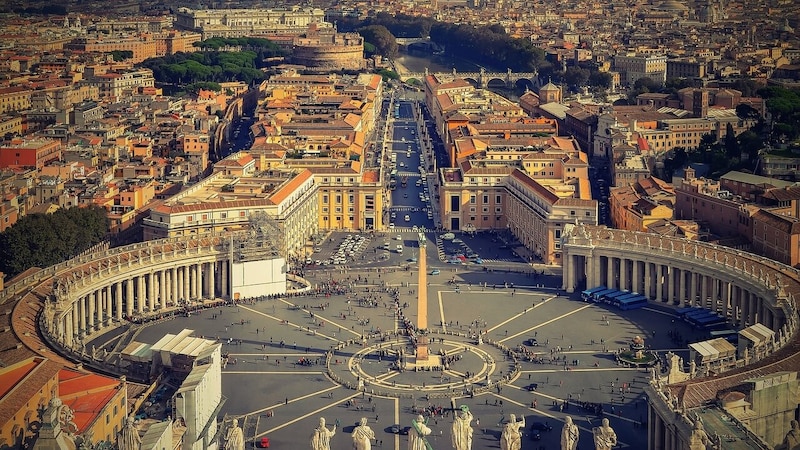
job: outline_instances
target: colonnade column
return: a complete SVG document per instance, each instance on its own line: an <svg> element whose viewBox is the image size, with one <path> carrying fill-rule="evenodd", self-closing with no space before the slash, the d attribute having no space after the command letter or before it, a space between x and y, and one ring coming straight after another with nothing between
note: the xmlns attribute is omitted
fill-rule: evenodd
<svg viewBox="0 0 800 450"><path fill-rule="evenodd" d="M216 298L216 285L215 281L216 272L215 270L216 266L216 262L209 262L208 265L208 270L209 292L209 296L212 300Z"/></svg>
<svg viewBox="0 0 800 450"><path fill-rule="evenodd" d="M644 295L650 300L652 296L652 272L653 272L651 263L647 261L644 261Z"/></svg>
<svg viewBox="0 0 800 450"><path fill-rule="evenodd" d="M73 303L72 308L72 312L71 316L73 323L72 327L73 335L77 334L81 328L80 320L81 320L80 314L82 305L83 303L83 299L79 299Z"/></svg>
<svg viewBox="0 0 800 450"><path fill-rule="evenodd" d="M677 280L675 278L676 269L671 266L666 266L666 274L668 286L667 293L667 301L669 304L673 304L675 300L675 285Z"/></svg>
<svg viewBox="0 0 800 450"><path fill-rule="evenodd" d="M131 318L133 310L134 294L134 288L133 290L134 282L134 278L130 278L125 282L126 286L126 303L125 307L126 311L126 317Z"/></svg>
<svg viewBox="0 0 800 450"><path fill-rule="evenodd" d="M69 309L65 314L61 320L63 321L64 337L64 345L69 348L71 348L73 344L74 332L73 323L74 309Z"/></svg>
<svg viewBox="0 0 800 450"><path fill-rule="evenodd" d="M697 297L698 279L699 275L695 272L691 273L690 287L689 306L695 306Z"/></svg>
<svg viewBox="0 0 800 450"><path fill-rule="evenodd" d="M610 289L614 287L613 272L613 259L615 258L610 257L606 257L607 264L606 271L606 284L605 282L606 287Z"/></svg>
<svg viewBox="0 0 800 450"><path fill-rule="evenodd" d="M88 301L88 315L87 319L88 321L86 329L86 335L89 335L94 330L95 324L95 303L97 295L97 291L94 291L89 294Z"/></svg>
<svg viewBox="0 0 800 450"><path fill-rule="evenodd" d="M88 334L87 325L87 306L89 302L89 295L85 296L78 302L80 306L79 323L79 329L82 333L81 337Z"/></svg>
<svg viewBox="0 0 800 450"><path fill-rule="evenodd" d="M699 306L703 308L709 309L709 297L708 293L709 283L709 277L705 275L702 275L701 293L701 297Z"/></svg>
<svg viewBox="0 0 800 450"><path fill-rule="evenodd" d="M162 270L158 272L158 277L160 296L160 302L159 309L165 309L166 307L167 288L166 277L166 271Z"/></svg>
<svg viewBox="0 0 800 450"><path fill-rule="evenodd" d="M115 313L115 317L118 321L122 321L123 297L122 281L116 283Z"/></svg>
<svg viewBox="0 0 800 450"><path fill-rule="evenodd" d="M146 297L146 288L145 279L144 275L140 275L136 278L138 279L138 287L136 307L137 307L137 312L141 314L143 311L144 306L143 302Z"/></svg>
<svg viewBox="0 0 800 450"><path fill-rule="evenodd" d="M628 273L627 266L628 260L625 258L620 258L620 283L619 290L627 290Z"/></svg>
<svg viewBox="0 0 800 450"><path fill-rule="evenodd" d="M686 291L686 278L687 272L681 268L679 275L679 290L678 299L682 307L686 306L688 297Z"/></svg>
<svg viewBox="0 0 800 450"><path fill-rule="evenodd" d="M638 260L633 260L632 275L632 292L642 293L641 289L642 283L640 271L640 265L642 262Z"/></svg>
<svg viewBox="0 0 800 450"><path fill-rule="evenodd" d="M221 295L223 298L227 298L229 294L230 282L228 272L228 265L229 263L226 259L221 262Z"/></svg>
<svg viewBox="0 0 800 450"><path fill-rule="evenodd" d="M663 302L663 280L662 278L664 266L655 263L656 275L656 296L655 300L658 302Z"/></svg>
<svg viewBox="0 0 800 450"><path fill-rule="evenodd" d="M147 300L147 306L150 312L153 312L155 309L154 305L155 303L155 298L156 294L155 287L155 274L151 272L151 273L147 274L148 293Z"/></svg>
<svg viewBox="0 0 800 450"><path fill-rule="evenodd" d="M729 307L729 303L731 298L731 290L732 286L730 282L724 280L721 284L722 291L720 296L722 305L721 313L722 317L727 319Z"/></svg>
<svg viewBox="0 0 800 450"><path fill-rule="evenodd" d="M194 287L196 294L197 299L203 299L202 270L202 264L193 264L195 277L193 283L194 281Z"/></svg>
<svg viewBox="0 0 800 450"><path fill-rule="evenodd" d="M190 273L189 266L183 266L181 271L182 273L182 277L183 295L186 300L193 298L190 288Z"/></svg>
<svg viewBox="0 0 800 450"><path fill-rule="evenodd" d="M173 304L177 306L180 302L179 289L179 285L177 281L178 277L178 269L174 267L169 269L170 282L170 286L172 291L172 300Z"/></svg>

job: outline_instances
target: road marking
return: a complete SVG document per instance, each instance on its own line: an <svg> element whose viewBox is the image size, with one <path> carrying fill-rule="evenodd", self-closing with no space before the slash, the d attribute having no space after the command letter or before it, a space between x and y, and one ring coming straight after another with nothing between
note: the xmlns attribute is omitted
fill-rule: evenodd
<svg viewBox="0 0 800 450"><path fill-rule="evenodd" d="M441 291L437 291L439 310L440 314L441 326L444 332L446 333L447 329L446 328L446 324L443 307L443 301Z"/></svg>
<svg viewBox="0 0 800 450"><path fill-rule="evenodd" d="M569 316L579 312L583 310L593 306L594 305L589 304L581 307L575 310L541 323L535 326L529 328L513 335L500 340L497 342L501 343L517 337L524 334L551 323ZM554 296L550 298L555 298Z"/></svg>
<svg viewBox="0 0 800 450"><path fill-rule="evenodd" d="M342 327L341 324L332 321L324 317L314 313L314 319L318 318L323 321L347 331L359 337L361 336L360 334L346 327L346 326ZM280 299L280 301L288 305L295 306L299 306L284 299ZM313 314L309 309L300 308L300 310L305 312L309 314ZM321 333L316 333L319 334Z"/></svg>
<svg viewBox="0 0 800 450"><path fill-rule="evenodd" d="M296 356L300 357L311 356L317 356L321 357L326 355L323 353L316 353L312 352L310 353L227 353L228 355L237 356L254 356L258 357L271 356Z"/></svg>
<svg viewBox="0 0 800 450"><path fill-rule="evenodd" d="M527 308L521 313L519 313L500 323L493 327L486 330L486 334L487 334L519 317L523 316L532 308ZM533 306L533 309L557 297L556 296L552 296Z"/></svg>
<svg viewBox="0 0 800 450"><path fill-rule="evenodd" d="M258 314L263 316L286 324L302 331L304 331L305 327L295 324L286 320L280 319L271 315L245 306L239 305L240 308L244 309L253 313ZM343 341L333 337L324 334L320 332L316 332L315 335L319 336L338 342L343 342ZM342 329L347 329L346 327Z"/></svg>
<svg viewBox="0 0 800 450"><path fill-rule="evenodd" d="M323 371L224 371L223 374L254 374L263 375L261 374L270 375L275 375L298 374L314 374L319 375L327 373Z"/></svg>
<svg viewBox="0 0 800 450"><path fill-rule="evenodd" d="M625 368L621 367L605 368L591 368L575 369L571 367L570 368L569 372L587 372L610 371L639 371L639 368ZM541 370L524 370L519 373L529 373L533 374L538 373L565 373L564 369L543 369Z"/></svg>
<svg viewBox="0 0 800 450"><path fill-rule="evenodd" d="M301 400L330 391L341 388L338 384L331 387L318 391L296 398L290 400L289 402L292 403ZM284 406L287 403L279 402L274 405L267 407L247 413L243 414L241 417L249 415L259 414L266 411Z"/></svg>
<svg viewBox="0 0 800 450"><path fill-rule="evenodd" d="M361 395L361 392L356 392L356 393L332 403L317 409L309 413L295 418L291 420L257 435L253 437L256 439L269 434L293 424L297 422L305 419L320 412L330 408L338 405L346 401Z"/></svg>

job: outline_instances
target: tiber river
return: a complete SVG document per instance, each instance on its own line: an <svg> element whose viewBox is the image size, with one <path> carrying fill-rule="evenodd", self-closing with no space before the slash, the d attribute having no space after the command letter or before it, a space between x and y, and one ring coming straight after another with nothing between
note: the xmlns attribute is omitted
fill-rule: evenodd
<svg viewBox="0 0 800 450"><path fill-rule="evenodd" d="M427 67L430 72L438 72L451 73L454 67L459 73L476 72L480 70L479 66L464 60L449 57L442 55L437 55L426 53L416 52L412 55L405 53L401 53L395 58L395 62L401 64L410 72L423 73ZM492 87L490 90L499 94L507 98L512 101L517 101L524 90L519 89L514 91L510 91L504 88L498 88ZM489 67L487 71L492 71Z"/></svg>

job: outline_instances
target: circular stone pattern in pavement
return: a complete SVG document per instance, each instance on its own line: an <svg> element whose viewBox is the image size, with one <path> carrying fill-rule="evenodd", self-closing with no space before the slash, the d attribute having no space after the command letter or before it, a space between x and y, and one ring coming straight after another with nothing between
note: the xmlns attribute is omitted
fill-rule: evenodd
<svg viewBox="0 0 800 450"><path fill-rule="evenodd" d="M413 369L414 349L409 337L401 336L365 347L358 343L339 349L328 361L328 373L333 379L346 387L364 390L375 394L398 397L407 397L414 392L421 392L431 397L446 397L483 392L515 379L518 375L516 362L506 355L507 348L502 345L484 342L479 344L463 335L434 333L428 336L430 340L429 349L431 357L441 359L446 366L443 371L441 364L428 368ZM398 360L401 348L408 363L403 371L392 368Z"/></svg>

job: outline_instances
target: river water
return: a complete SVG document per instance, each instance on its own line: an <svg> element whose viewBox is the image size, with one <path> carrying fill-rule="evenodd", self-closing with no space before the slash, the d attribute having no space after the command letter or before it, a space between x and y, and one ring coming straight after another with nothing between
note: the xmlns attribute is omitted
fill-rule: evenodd
<svg viewBox="0 0 800 450"><path fill-rule="evenodd" d="M460 73L479 71L480 67L477 65L464 60L449 57L442 55L415 52L414 54L400 53L394 60L410 72L420 73L424 72L426 67L431 72L440 72L451 73L454 68ZM519 97L524 91L520 89L507 89L500 87L491 87L490 90L507 98L513 101L518 101Z"/></svg>
<svg viewBox="0 0 800 450"><path fill-rule="evenodd" d="M452 72L453 68L460 72L471 72L479 70L478 66L463 60L451 58L443 55L437 55L421 53L409 54L405 53L401 53L394 59L407 68L410 72L424 72L426 67L431 72Z"/></svg>

